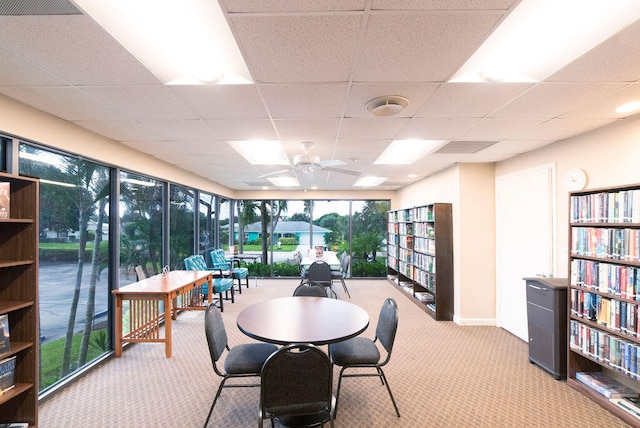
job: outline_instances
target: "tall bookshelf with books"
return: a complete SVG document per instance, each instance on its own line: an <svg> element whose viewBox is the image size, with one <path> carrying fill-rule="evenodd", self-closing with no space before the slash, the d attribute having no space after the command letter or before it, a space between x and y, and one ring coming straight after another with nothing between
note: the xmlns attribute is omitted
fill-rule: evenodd
<svg viewBox="0 0 640 428"><path fill-rule="evenodd" d="M0 425L8 424L26 424L37 427L38 371L38 282L39 180L0 172L0 288L0 391Z"/></svg>
<svg viewBox="0 0 640 428"><path fill-rule="evenodd" d="M409 295L416 303L437 320L453 320L453 262L452 211L451 204L443 203L435 203L429 205L397 210L388 212L387 239L387 271L389 280Z"/></svg>
<svg viewBox="0 0 640 428"><path fill-rule="evenodd" d="M570 194L569 237L569 321L568 384L583 393L633 426L640 426L640 407L637 403L640 393L640 321L639 317L640 295L640 184L630 186L579 191Z"/></svg>

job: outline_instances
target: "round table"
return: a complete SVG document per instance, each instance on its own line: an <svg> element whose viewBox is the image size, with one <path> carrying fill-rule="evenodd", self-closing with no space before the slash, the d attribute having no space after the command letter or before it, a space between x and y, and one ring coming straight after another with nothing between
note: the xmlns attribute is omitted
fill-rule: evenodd
<svg viewBox="0 0 640 428"><path fill-rule="evenodd" d="M369 317L366 311L357 305L345 301L321 297L308 297L299 296L273 299L255 304L243 310L237 317L238 328L249 337L265 342L283 345L297 343L308 343L316 345L323 345L337 342L357 336L367 328L369 323Z"/></svg>

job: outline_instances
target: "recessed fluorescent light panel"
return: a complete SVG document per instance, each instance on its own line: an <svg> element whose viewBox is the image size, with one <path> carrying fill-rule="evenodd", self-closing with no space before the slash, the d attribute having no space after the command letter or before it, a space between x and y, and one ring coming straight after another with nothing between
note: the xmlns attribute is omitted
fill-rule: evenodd
<svg viewBox="0 0 640 428"><path fill-rule="evenodd" d="M361 177L352 185L355 187L373 187L378 186L384 182L389 178L387 177L382 177L369 176L365 177Z"/></svg>
<svg viewBox="0 0 640 428"><path fill-rule="evenodd" d="M402 164L411 164L437 149L439 147L446 141L444 140L394 140L374 162L374 164L393 164L397 165Z"/></svg>
<svg viewBox="0 0 640 428"><path fill-rule="evenodd" d="M629 113L633 113L639 111L640 111L640 101L635 101L620 106L614 110L618 113L624 114Z"/></svg>
<svg viewBox="0 0 640 428"><path fill-rule="evenodd" d="M540 81L601 43L640 18L640 0L616 0L612 1L596 0L522 0L482 45L457 72L450 81L455 82L535 82Z"/></svg>
<svg viewBox="0 0 640 428"><path fill-rule="evenodd" d="M253 82L247 67L217 1L207 0L182 0L178 1L164 0L74 0L76 4L106 30L123 46L137 58L164 83L170 85L186 84L190 85L207 84L245 84Z"/></svg>
<svg viewBox="0 0 640 428"><path fill-rule="evenodd" d="M294 177L271 177L273 178L268 178L268 179L274 186L281 187L295 187L300 186L298 179Z"/></svg>
<svg viewBox="0 0 640 428"><path fill-rule="evenodd" d="M290 165L288 157L280 141L266 140L255 140L253 141L229 141L228 143L242 156L252 165Z"/></svg>

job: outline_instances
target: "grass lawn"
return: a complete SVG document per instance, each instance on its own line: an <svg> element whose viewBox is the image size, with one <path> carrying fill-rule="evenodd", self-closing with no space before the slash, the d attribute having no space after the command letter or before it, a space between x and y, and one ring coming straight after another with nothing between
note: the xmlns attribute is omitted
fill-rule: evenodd
<svg viewBox="0 0 640 428"><path fill-rule="evenodd" d="M40 351L41 355L40 361L41 369L41 378L40 391L59 380L61 376L61 367L64 351L65 337L43 344ZM77 367L77 362L82 334L78 333L73 336L71 355L72 366L70 372L73 372ZM90 344L87 353L87 361L90 361L102 355L105 351L101 350ZM96 330L91 333L92 337L97 334L101 330Z"/></svg>

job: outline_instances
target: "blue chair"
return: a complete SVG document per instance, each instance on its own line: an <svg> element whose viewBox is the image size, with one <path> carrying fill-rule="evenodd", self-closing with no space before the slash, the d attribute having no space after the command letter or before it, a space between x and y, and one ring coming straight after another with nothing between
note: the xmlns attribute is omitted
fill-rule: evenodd
<svg viewBox="0 0 640 428"><path fill-rule="evenodd" d="M230 275L238 281L238 288L241 295L242 292L241 285L241 280L245 278L245 284L248 289L249 287L248 269L240 267L239 260L236 260L238 266L233 266L233 260L230 260L225 257L224 250L220 249L215 249L209 253L214 268L220 271L221 275Z"/></svg>
<svg viewBox="0 0 640 428"><path fill-rule="evenodd" d="M233 280L232 278L218 277L214 277L212 281L215 293L219 295L218 301L221 313L223 310L223 297L222 293L224 292L227 300L228 300L228 292L231 291L231 302L234 303L234 297ZM184 259L184 263L186 270L208 271L213 270L207 266L203 256L201 255L193 255ZM208 285L206 284L202 286L201 291L203 295L208 295Z"/></svg>

